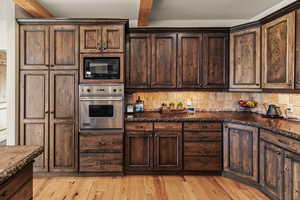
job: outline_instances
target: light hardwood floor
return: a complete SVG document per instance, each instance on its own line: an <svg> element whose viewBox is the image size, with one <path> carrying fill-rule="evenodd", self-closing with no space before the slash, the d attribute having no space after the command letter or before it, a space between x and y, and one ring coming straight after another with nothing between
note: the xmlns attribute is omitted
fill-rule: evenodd
<svg viewBox="0 0 300 200"><path fill-rule="evenodd" d="M223 177L186 176L126 176L124 177L95 177L89 178L83 177L69 178L71 177L39 178L34 178L34 200L265 200L269 199L256 189Z"/></svg>

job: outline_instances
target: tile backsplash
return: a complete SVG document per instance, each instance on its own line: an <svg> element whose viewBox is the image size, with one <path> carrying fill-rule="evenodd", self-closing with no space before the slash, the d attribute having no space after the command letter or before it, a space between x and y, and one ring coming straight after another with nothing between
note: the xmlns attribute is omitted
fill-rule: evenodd
<svg viewBox="0 0 300 200"><path fill-rule="evenodd" d="M193 107L195 107L199 111L241 111L241 110L238 104L239 99L245 100L252 99L258 103L256 108L250 110L253 112L264 114L265 110L263 104L274 104L280 106L283 114L286 118L285 112L286 108L291 107L294 112L288 113L288 117L295 117L300 119L300 94L272 93L247 93L225 92L201 92L179 91L175 91L173 92L139 92L128 95L126 99L127 103L134 103L139 95L144 102L145 110L158 110L162 103L168 103L172 102L176 103L181 102L186 106L188 102L191 102Z"/></svg>

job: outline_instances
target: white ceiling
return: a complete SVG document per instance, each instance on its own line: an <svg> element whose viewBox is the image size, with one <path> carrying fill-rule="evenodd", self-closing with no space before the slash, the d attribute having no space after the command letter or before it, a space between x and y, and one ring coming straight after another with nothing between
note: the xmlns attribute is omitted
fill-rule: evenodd
<svg viewBox="0 0 300 200"><path fill-rule="evenodd" d="M156 27L160 26L164 27L189 26L193 27L202 26L232 26L248 22L267 15L297 0L154 0L153 7L150 18L150 26ZM41 4L45 6L55 17L92 18L128 18L130 21L130 26L136 26L137 20L138 18L139 0L40 0Z"/></svg>

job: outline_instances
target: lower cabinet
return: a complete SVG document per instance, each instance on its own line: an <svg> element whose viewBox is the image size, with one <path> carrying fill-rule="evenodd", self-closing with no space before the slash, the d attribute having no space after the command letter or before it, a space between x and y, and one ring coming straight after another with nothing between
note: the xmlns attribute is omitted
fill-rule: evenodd
<svg viewBox="0 0 300 200"><path fill-rule="evenodd" d="M199 122L185 122L183 130L184 130L184 170L187 171L222 171L222 127L221 123Z"/></svg>
<svg viewBox="0 0 300 200"><path fill-rule="evenodd" d="M117 133L90 132L80 132L80 143L79 148L80 152L79 159L79 172L83 173L87 172L88 173L101 173L105 172L110 173L123 173L123 133L115 132Z"/></svg>
<svg viewBox="0 0 300 200"><path fill-rule="evenodd" d="M258 161L259 157L258 150L258 140L259 138L258 133L258 129L253 127L242 125L230 123L224 123L223 135L224 163L224 171L253 182L258 182Z"/></svg>
<svg viewBox="0 0 300 200"><path fill-rule="evenodd" d="M283 199L283 152L279 147L272 145L272 144L262 140L260 142L260 183L264 191L275 199Z"/></svg>
<svg viewBox="0 0 300 200"><path fill-rule="evenodd" d="M38 145L44 147L44 153L38 157L34 165L34 171L41 172L76 172L78 168L78 131L77 127L78 115L78 72L75 70L59 70L55 71L41 70L37 71L20 71L20 145Z"/></svg>
<svg viewBox="0 0 300 200"><path fill-rule="evenodd" d="M182 140L181 123L169 123L159 122L154 124L154 130L152 123L145 123L134 122L126 124L126 169L129 171L142 171L146 170L155 171L176 171L182 169Z"/></svg>
<svg viewBox="0 0 300 200"><path fill-rule="evenodd" d="M285 152L284 159L284 199L287 200L296 200L300 199L300 154L296 154L289 152Z"/></svg>

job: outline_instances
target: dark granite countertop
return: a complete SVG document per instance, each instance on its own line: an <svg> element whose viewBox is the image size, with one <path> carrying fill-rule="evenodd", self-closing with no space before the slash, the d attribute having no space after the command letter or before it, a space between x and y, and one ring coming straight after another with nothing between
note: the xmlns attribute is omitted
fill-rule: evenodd
<svg viewBox="0 0 300 200"><path fill-rule="evenodd" d="M39 146L1 146L0 149L0 184L4 183L7 180L21 170L43 152L43 148Z"/></svg>
<svg viewBox="0 0 300 200"><path fill-rule="evenodd" d="M147 121L151 122L166 121L176 121L180 122L185 121L205 121L228 122L238 123L242 124L249 125L273 131L280 134L294 138L300 140L300 122L283 119L273 119L267 118L262 115L249 112L200 112L193 114L162 114L158 112L143 112L145 113L134 114L133 116L127 115L125 121L131 122Z"/></svg>

